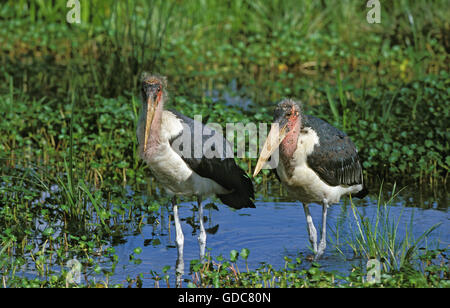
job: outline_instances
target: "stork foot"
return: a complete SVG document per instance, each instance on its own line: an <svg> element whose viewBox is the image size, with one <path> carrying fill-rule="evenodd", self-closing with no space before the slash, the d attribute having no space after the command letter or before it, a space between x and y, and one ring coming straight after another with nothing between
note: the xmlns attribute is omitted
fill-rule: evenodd
<svg viewBox="0 0 450 308"><path fill-rule="evenodd" d="M200 197L198 197L198 210L200 229L198 239L200 254L200 258L201 262L204 262L205 257L206 239L207 237L206 232L204 227L203 216L203 208Z"/></svg>
<svg viewBox="0 0 450 308"><path fill-rule="evenodd" d="M314 257L314 261L316 261L322 256L324 252L326 247L326 243L325 243L321 241L319 245L318 250Z"/></svg>
<svg viewBox="0 0 450 308"><path fill-rule="evenodd" d="M315 261L319 259L323 254L326 248L326 228L327 214L328 202L325 198L323 201L322 210L322 229L321 238L316 254L314 259Z"/></svg>
<svg viewBox="0 0 450 308"><path fill-rule="evenodd" d="M305 204L303 205L304 209L307 223L309 238L309 240L312 246L315 255L316 253L317 255L317 232L314 225L312 218L312 217L310 214L308 205Z"/></svg>
<svg viewBox="0 0 450 308"><path fill-rule="evenodd" d="M184 272L184 260L182 257L181 260L178 256L176 263L176 269L175 267L176 275L176 286L177 288L181 288L182 286L182 280Z"/></svg>
<svg viewBox="0 0 450 308"><path fill-rule="evenodd" d="M178 207L176 203L176 197L174 196L172 200L173 209L174 215L174 219L176 235L176 240L175 240L177 248L178 256L177 254L176 269L176 286L181 288L182 278L184 271L184 258L183 254L184 246L184 235L182 230L181 225L180 219L178 211Z"/></svg>

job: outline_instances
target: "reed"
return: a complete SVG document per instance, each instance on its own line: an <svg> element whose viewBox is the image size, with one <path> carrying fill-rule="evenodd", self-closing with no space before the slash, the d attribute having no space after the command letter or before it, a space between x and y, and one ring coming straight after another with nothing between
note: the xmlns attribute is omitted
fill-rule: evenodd
<svg viewBox="0 0 450 308"><path fill-rule="evenodd" d="M401 190L397 191L395 184L391 193L391 197L386 201L382 199L382 185L380 189L377 202L377 208L373 217L368 217L361 213L350 198L351 214L352 221L350 221L348 233L339 230L339 224L333 232L335 236L346 234L344 240L340 239L336 239L336 247L340 254L345 255L344 251L345 247L349 247L355 256L361 256L364 260L377 259L382 263L385 271L399 270L411 265L413 261L419 255L419 249L424 248L422 245L431 232L437 229L441 223L434 224L419 236L414 236L414 227L413 222L414 214L411 215L409 224L404 227L404 233L399 233L399 224L403 214L403 209L397 219L391 216L390 210ZM338 244L342 242L346 244Z"/></svg>

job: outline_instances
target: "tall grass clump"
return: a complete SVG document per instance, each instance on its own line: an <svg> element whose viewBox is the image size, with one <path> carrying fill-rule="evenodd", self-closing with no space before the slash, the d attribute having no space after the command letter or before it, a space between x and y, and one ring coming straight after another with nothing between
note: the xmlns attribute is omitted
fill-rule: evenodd
<svg viewBox="0 0 450 308"><path fill-rule="evenodd" d="M360 256L367 260L372 259L377 259L382 263L385 271L399 270L410 265L418 255L419 250L429 234L439 227L441 223L438 223L430 227L419 236L414 236L413 231L414 227L412 214L409 224L405 226L404 232L400 233L399 228L400 221L403 214L403 209L396 219L391 214L391 210L393 203L399 192L394 191L396 188L394 184L391 196L387 201L383 201L381 197L381 186L375 214L372 218L367 217L361 213L350 198L351 212L351 216L353 220L350 224L350 232L345 242L351 249L356 256ZM342 249L337 249L343 254Z"/></svg>

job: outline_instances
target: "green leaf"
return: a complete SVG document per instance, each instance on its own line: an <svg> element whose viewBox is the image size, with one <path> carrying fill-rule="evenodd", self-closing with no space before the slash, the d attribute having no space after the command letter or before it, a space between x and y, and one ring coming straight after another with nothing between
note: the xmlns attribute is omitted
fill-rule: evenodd
<svg viewBox="0 0 450 308"><path fill-rule="evenodd" d="M230 261L232 262L236 262L237 259L239 254L237 250L232 250L230 253Z"/></svg>
<svg viewBox="0 0 450 308"><path fill-rule="evenodd" d="M243 248L240 253L240 254L244 260L247 260L248 256L250 252L249 249L245 248Z"/></svg>

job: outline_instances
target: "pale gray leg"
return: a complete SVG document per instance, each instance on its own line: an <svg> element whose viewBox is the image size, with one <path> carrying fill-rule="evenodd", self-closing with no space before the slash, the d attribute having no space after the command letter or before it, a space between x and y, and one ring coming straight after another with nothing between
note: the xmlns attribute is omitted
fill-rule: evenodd
<svg viewBox="0 0 450 308"><path fill-rule="evenodd" d="M310 215L309 208L307 204L303 204L305 214L308 228L309 239L311 244L313 248L314 254L318 253L317 252L317 233L313 223L312 216Z"/></svg>
<svg viewBox="0 0 450 308"><path fill-rule="evenodd" d="M184 259L183 255L184 245L184 237L183 232L181 226L178 210L178 206L176 203L176 196L174 196L172 200L174 219L176 234L176 244L178 253L177 257L176 266L176 279L177 287L181 287L182 277L184 273Z"/></svg>
<svg viewBox="0 0 450 308"><path fill-rule="evenodd" d="M319 244L318 251L315 257L315 261L316 260L324 253L326 246L326 231L327 225L326 227L327 213L328 203L326 199L323 200L322 211L322 230L321 239Z"/></svg>
<svg viewBox="0 0 450 308"><path fill-rule="evenodd" d="M207 237L206 232L204 227L203 216L203 209L201 197L198 197L198 213L199 217L200 229L199 233L198 240L200 251L200 260L204 262L206 243L206 239Z"/></svg>

